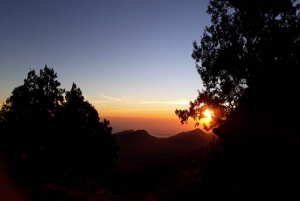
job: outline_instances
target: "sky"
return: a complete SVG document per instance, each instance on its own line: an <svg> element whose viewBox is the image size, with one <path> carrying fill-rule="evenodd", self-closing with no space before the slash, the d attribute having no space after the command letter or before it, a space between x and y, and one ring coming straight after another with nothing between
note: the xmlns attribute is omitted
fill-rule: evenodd
<svg viewBox="0 0 300 201"><path fill-rule="evenodd" d="M110 121L114 132L130 129L145 129L151 134L173 134L194 129L194 121L182 126L175 113L175 109L185 109L189 107L189 101L194 100L203 86L201 79L195 68L195 62L191 57L194 41L199 42L205 27L210 25L210 17L206 12L209 0L109 0L84 1L74 0L27 0L0 0L0 100L2 104L10 96L13 89L22 84L31 68L38 72L46 65L57 73L62 88L70 91L73 81L82 91L83 95L97 110L102 121L105 117Z"/></svg>

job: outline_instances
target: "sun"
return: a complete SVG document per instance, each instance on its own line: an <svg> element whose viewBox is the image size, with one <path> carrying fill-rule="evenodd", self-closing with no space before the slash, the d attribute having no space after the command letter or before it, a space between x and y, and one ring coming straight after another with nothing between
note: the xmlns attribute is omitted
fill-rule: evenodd
<svg viewBox="0 0 300 201"><path fill-rule="evenodd" d="M203 119L208 120L210 121L212 117L212 111L209 110L205 110L203 114L204 114L205 118Z"/></svg>

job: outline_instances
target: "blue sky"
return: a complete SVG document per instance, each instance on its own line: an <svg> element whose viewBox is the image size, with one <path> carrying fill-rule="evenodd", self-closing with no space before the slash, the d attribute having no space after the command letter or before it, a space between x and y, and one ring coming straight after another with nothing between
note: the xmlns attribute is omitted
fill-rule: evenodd
<svg viewBox="0 0 300 201"><path fill-rule="evenodd" d="M206 12L209 0L169 0L99 1L85 1L69 0L61 1L51 0L23 1L5 0L0 2L0 101L4 102L15 86L22 85L30 69L38 71L46 65L56 71L63 88L69 90L74 82L80 87L86 100L92 103L99 112L100 116L109 117L127 117L176 118L174 112L175 108L184 109L188 107L188 101L193 100L197 97L197 90L203 87L200 77L197 73L194 61L191 57L193 40L199 41L205 26L210 26L210 17Z"/></svg>

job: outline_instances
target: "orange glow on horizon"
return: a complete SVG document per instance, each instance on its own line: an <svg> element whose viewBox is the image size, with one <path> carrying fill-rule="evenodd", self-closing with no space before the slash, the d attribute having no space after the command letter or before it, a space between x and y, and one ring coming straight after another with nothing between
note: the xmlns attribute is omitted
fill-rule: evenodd
<svg viewBox="0 0 300 201"><path fill-rule="evenodd" d="M136 130L146 130L149 134L153 135L158 134L177 134L181 132L193 130L195 129L195 122L193 121L189 121L188 124L184 124L182 125L178 117L172 118L156 116L158 117L130 117L110 116L106 116L105 118L110 121L110 125L113 129L113 133L120 132L122 131L131 129Z"/></svg>
<svg viewBox="0 0 300 201"><path fill-rule="evenodd" d="M177 134L184 131L189 131L195 129L196 120L190 119L187 123L182 125L179 118L175 114L175 110L167 108L150 109L146 108L137 108L139 109L132 108L124 109L120 107L116 109L96 108L98 112L101 121L105 120L103 119L109 120L113 129L113 133L119 132L130 129L136 130L145 129L148 133L153 135L158 134ZM206 118L202 118L199 124L203 125L203 123L208 123L210 120ZM205 132L208 133L202 129L202 126L197 127L201 129Z"/></svg>
<svg viewBox="0 0 300 201"><path fill-rule="evenodd" d="M99 108L96 108L100 117L107 117L105 116L115 117L140 118L174 118L178 119L178 118L175 114L175 109L160 109L162 108L156 109L141 108L135 109L136 108L120 109L108 109L104 110Z"/></svg>

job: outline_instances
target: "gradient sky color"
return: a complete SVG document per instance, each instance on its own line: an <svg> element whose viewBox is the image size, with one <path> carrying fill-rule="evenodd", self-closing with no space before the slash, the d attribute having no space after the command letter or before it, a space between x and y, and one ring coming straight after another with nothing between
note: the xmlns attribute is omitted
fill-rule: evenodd
<svg viewBox="0 0 300 201"><path fill-rule="evenodd" d="M145 129L151 134L173 134L194 129L194 122L182 126L174 113L175 109L184 109L189 107L188 102L196 98L203 85L195 67L195 62L191 57L193 40L199 41L205 27L210 25L210 17L206 12L209 0L123 0L116 1L110 0L85 1L71 0L33 0L29 1L3 0L0 4L0 101L4 102L14 88L22 84L30 69L38 71L46 65L54 69L63 88L69 91L74 81L81 89L86 100L93 104L98 111L101 119L106 118L110 120L114 132L129 129Z"/></svg>

